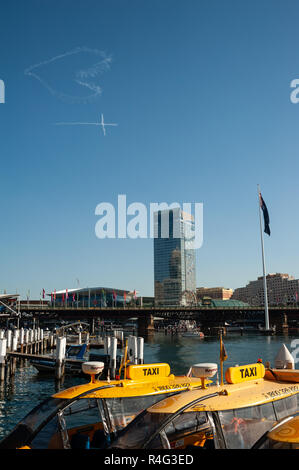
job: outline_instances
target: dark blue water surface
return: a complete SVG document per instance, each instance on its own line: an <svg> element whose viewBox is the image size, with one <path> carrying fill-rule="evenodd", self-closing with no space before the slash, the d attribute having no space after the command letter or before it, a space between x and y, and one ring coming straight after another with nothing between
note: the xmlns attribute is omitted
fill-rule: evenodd
<svg viewBox="0 0 299 470"><path fill-rule="evenodd" d="M78 377L65 377L63 383L57 384L53 376L43 376L26 360L22 364L18 364L16 373L10 382L0 384L0 439L4 437L33 407L46 398L59 390L68 388L76 384L84 383L90 378ZM146 362L166 362L170 364L173 373L179 375L187 373L191 365L201 362L210 362L219 363L219 339L215 337L205 337L204 339L173 336L157 333L151 338L145 340L144 358ZM292 341L298 337L288 335L268 337L258 334L249 333L242 336L237 333L231 333L224 337L224 343L228 358L225 362L225 368L238 364L255 363L259 357L265 362L269 361L273 366L276 355L284 343L292 354L295 350ZM296 369L299 366L295 364Z"/></svg>

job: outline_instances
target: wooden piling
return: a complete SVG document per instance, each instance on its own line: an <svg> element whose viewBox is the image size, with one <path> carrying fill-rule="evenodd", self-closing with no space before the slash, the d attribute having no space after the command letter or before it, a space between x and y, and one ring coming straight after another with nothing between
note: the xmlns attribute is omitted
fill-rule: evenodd
<svg viewBox="0 0 299 470"><path fill-rule="evenodd" d="M20 333L20 347L22 354L24 350L24 328L21 328Z"/></svg>
<svg viewBox="0 0 299 470"><path fill-rule="evenodd" d="M116 370L116 366L117 348L117 339L116 337L112 337L111 339L110 348L110 372L110 377L113 379L115 379Z"/></svg>
<svg viewBox="0 0 299 470"><path fill-rule="evenodd" d="M64 375L66 346L66 338L64 337L58 337L57 339L56 352L56 360L55 375L56 379L60 380Z"/></svg>
<svg viewBox="0 0 299 470"><path fill-rule="evenodd" d="M0 380L2 383L5 379L6 360L7 346L7 340L6 338L2 338L1 340L0 338Z"/></svg>
<svg viewBox="0 0 299 470"><path fill-rule="evenodd" d="M40 352L43 353L44 349L44 342L43 329L41 329L40 332Z"/></svg>
<svg viewBox="0 0 299 470"><path fill-rule="evenodd" d="M138 360L138 364L143 364L144 362L144 338L142 337L138 337L137 341L138 357L137 355Z"/></svg>
<svg viewBox="0 0 299 470"><path fill-rule="evenodd" d="M7 344L7 349L10 350L11 348L12 337L12 333L11 330L7 330L6 332Z"/></svg>

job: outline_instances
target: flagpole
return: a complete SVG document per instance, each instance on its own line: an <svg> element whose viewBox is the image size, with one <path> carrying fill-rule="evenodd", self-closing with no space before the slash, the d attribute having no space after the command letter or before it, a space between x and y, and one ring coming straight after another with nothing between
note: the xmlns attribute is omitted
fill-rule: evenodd
<svg viewBox="0 0 299 470"><path fill-rule="evenodd" d="M220 385L222 385L224 384L223 377L223 357L222 351L223 347L222 338L222 329L220 329L220 370L221 374L220 381Z"/></svg>
<svg viewBox="0 0 299 470"><path fill-rule="evenodd" d="M266 271L265 261L264 244L262 225L260 198L261 193L260 192L260 188L258 184L259 209L260 230L261 238L262 255L263 273L264 297L265 311L265 330L270 330L269 321L268 299L267 292Z"/></svg>

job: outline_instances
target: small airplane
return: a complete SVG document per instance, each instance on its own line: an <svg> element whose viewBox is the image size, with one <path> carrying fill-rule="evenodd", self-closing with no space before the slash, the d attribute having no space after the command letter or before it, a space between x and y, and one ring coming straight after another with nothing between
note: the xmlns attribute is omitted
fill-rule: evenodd
<svg viewBox="0 0 299 470"><path fill-rule="evenodd" d="M103 131L104 136L106 135L106 131L105 127L108 126L116 126L119 124L113 123L105 123L103 114L101 114L101 121L99 122L64 122L56 123L56 125L90 125L101 126Z"/></svg>

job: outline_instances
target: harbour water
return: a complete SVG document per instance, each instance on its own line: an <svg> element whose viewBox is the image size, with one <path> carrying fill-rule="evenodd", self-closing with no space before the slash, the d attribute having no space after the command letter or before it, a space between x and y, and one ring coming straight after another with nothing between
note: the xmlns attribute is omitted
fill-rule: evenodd
<svg viewBox="0 0 299 470"><path fill-rule="evenodd" d="M60 389L64 389L80 383L87 382L85 377L64 377L63 381L58 385L52 376L42 376L37 371L27 360L22 365L17 367L16 373L10 382L0 384L0 440L4 437L31 409L43 400ZM219 340L215 337L205 337L204 339L166 335L161 332L145 340L144 354L145 362L166 362L170 364L173 373L179 375L187 373L191 365L200 362L213 362L219 364ZM287 335L264 336L260 334L249 333L241 335L236 333L231 333L224 337L224 344L228 356L224 368L238 364L255 363L259 357L264 363L268 361L273 365L276 356L282 344L286 345L290 352L295 352L291 342L298 337ZM299 366L295 364L296 369Z"/></svg>

